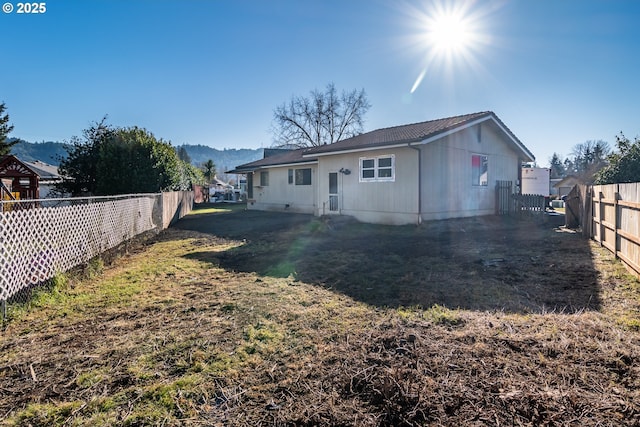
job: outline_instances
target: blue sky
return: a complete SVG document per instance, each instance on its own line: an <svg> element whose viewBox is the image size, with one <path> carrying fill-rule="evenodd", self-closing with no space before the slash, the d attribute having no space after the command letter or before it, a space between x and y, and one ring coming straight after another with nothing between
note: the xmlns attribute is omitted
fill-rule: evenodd
<svg viewBox="0 0 640 427"><path fill-rule="evenodd" d="M110 123L119 126L141 126L173 144L201 144L219 148L265 148L273 142L270 130L274 107L333 81L338 90L365 89L372 106L366 116L365 131L492 109L545 166L554 151L566 157L573 146L584 141L602 139L614 145L615 135L622 131L630 138L640 135L640 47L637 26L640 21L640 1L538 0L457 2L370 0L111 0L47 0L45 14L16 14L17 1L8 0L14 7L12 14L0 13L3 64L0 70L0 102L4 101L15 129L11 135L31 141L68 140L108 113ZM436 54L425 33L439 11L462 13L468 32L466 50L448 55ZM424 71L424 77L412 93L417 79Z"/></svg>

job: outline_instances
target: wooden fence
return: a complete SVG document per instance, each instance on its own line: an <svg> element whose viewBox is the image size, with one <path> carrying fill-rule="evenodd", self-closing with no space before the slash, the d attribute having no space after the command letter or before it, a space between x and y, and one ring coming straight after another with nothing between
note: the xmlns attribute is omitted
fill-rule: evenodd
<svg viewBox="0 0 640 427"><path fill-rule="evenodd" d="M539 215L543 215L546 209L545 202L545 197L541 195L521 194L514 194L512 181L496 181L496 215L515 215L520 216Z"/></svg>
<svg viewBox="0 0 640 427"><path fill-rule="evenodd" d="M640 274L640 183L615 184L590 186L582 185L576 186L569 194L566 199L566 226L571 227L581 226L584 235L596 241Z"/></svg>

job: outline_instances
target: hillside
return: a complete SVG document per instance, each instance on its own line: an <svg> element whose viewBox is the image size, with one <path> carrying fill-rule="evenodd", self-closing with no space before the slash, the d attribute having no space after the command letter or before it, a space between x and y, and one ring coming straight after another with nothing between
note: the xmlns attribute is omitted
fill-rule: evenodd
<svg viewBox="0 0 640 427"><path fill-rule="evenodd" d="M61 158L66 158L67 152L65 148L66 144L65 143L49 141L46 142L34 143L24 141L20 141L11 148L11 153L23 161L32 162L38 160L53 165L59 165ZM14 141L18 138L9 138L9 141Z"/></svg>
<svg viewBox="0 0 640 427"><path fill-rule="evenodd" d="M180 146L185 148L191 159L191 163L198 166L210 159L215 163L219 178L222 174L222 172L230 170L239 165L257 160L263 158L263 149L226 149L221 150L207 146L201 145L190 145L187 144ZM179 146L175 148L181 148Z"/></svg>
<svg viewBox="0 0 640 427"><path fill-rule="evenodd" d="M225 170L230 170L241 164L247 163L262 158L263 153L263 149L226 149L221 150L203 145L190 145L184 144L183 146L191 158L192 164L198 166L210 159L216 164L216 168L220 177ZM11 154L15 155L22 160L30 162L37 160L54 165L59 165L61 159L66 158L67 154L65 147L66 143L47 141L49 142L34 143L25 141L21 141L12 147ZM10 142L17 138L9 138Z"/></svg>

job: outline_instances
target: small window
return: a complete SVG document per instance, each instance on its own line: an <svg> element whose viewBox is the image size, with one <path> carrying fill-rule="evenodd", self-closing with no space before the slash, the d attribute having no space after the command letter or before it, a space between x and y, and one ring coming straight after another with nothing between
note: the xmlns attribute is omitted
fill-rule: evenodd
<svg viewBox="0 0 640 427"><path fill-rule="evenodd" d="M267 171L264 171L260 172L260 185L263 186L268 186L269 184L269 172Z"/></svg>
<svg viewBox="0 0 640 427"><path fill-rule="evenodd" d="M381 178L391 178L392 176L392 159L390 158L382 158L378 159L378 176Z"/></svg>
<svg viewBox="0 0 640 427"><path fill-rule="evenodd" d="M295 172L295 185L311 185L311 171L310 167L305 169L296 169Z"/></svg>
<svg viewBox="0 0 640 427"><path fill-rule="evenodd" d="M288 184L293 184L294 180L294 173L293 169L288 169Z"/></svg>
<svg viewBox="0 0 640 427"><path fill-rule="evenodd" d="M472 155L472 186L488 186L488 156L482 155Z"/></svg>
<svg viewBox="0 0 640 427"><path fill-rule="evenodd" d="M360 182L395 181L395 156L391 155L392 156L384 156L372 158L360 158Z"/></svg>
<svg viewBox="0 0 640 427"><path fill-rule="evenodd" d="M362 169L361 177L364 179L371 179L375 178L375 159L362 159L361 164L361 171Z"/></svg>

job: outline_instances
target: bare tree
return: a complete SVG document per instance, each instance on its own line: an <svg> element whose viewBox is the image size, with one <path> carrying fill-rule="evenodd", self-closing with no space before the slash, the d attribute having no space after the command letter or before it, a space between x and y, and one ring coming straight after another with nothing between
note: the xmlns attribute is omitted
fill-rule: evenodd
<svg viewBox="0 0 640 427"><path fill-rule="evenodd" d="M601 140L589 140L582 143L576 144L573 148L571 153L572 159L564 160L567 167L567 172L579 176L585 183L592 183L596 173L606 165L607 161L607 157L611 151L609 144L605 141Z"/></svg>
<svg viewBox="0 0 640 427"><path fill-rule="evenodd" d="M364 117L370 106L364 89L347 92L343 91L339 97L334 85L330 82L323 93L317 90L310 91L310 97L295 96L287 103L281 105L274 110L274 119L272 129L274 136L274 146L292 146L299 147L318 146L332 143L362 133Z"/></svg>

